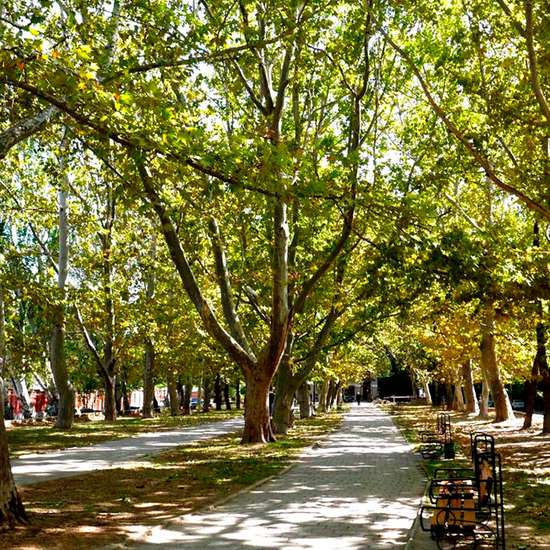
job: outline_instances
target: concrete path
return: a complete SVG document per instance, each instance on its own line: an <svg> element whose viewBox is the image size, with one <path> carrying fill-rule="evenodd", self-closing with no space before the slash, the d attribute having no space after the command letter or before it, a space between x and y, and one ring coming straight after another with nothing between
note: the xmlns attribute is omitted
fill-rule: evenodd
<svg viewBox="0 0 550 550"><path fill-rule="evenodd" d="M298 464L284 474L249 492L240 495L212 511L182 517L164 526L160 526L136 537L136 547L151 549L156 547L195 550L217 549L248 550L255 548L288 549L343 550L403 548L431 549L436 547L428 537L414 537L414 542L409 542L425 482L418 467L418 459L395 427L389 415L372 405L355 406L345 417L342 428L328 437L321 445L306 452Z"/></svg>
<svg viewBox="0 0 550 550"><path fill-rule="evenodd" d="M97 470L115 468L123 466L129 462L145 455L153 455L174 447L236 431L243 426L243 417L227 420L228 421L213 422L171 431L160 431L140 434L135 436L85 447L75 447L49 453L23 455L19 458L12 461L12 470L17 486L28 485L34 483L76 475Z"/></svg>

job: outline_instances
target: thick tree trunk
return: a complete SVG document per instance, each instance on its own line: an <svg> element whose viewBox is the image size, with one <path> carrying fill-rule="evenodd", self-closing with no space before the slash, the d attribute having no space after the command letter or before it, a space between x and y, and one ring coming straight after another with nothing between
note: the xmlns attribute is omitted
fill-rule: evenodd
<svg viewBox="0 0 550 550"><path fill-rule="evenodd" d="M9 455L7 436L2 408L0 412L0 529L7 527L13 528L16 523L27 523L27 518L23 504L17 491L11 470ZM0 384L0 391L3 391L3 384Z"/></svg>
<svg viewBox="0 0 550 550"><path fill-rule="evenodd" d="M154 370L154 361L155 353L153 344L151 340L147 339L145 343L144 369L143 378L143 405L142 414L143 418L150 418L153 416L152 411L152 405L154 393L154 380L153 376Z"/></svg>
<svg viewBox="0 0 550 550"><path fill-rule="evenodd" d="M180 401L178 393L178 386L174 374L171 369L168 369L167 376L167 386L169 398L170 406L170 416L179 416L179 407Z"/></svg>
<svg viewBox="0 0 550 550"><path fill-rule="evenodd" d="M463 412L466 410L466 406L464 398L462 386L459 384L455 384L454 389L454 409L458 411Z"/></svg>
<svg viewBox="0 0 550 550"><path fill-rule="evenodd" d="M301 419L313 417L313 411L310 392L307 382L303 382L299 387L297 391L297 395L300 411L300 417Z"/></svg>
<svg viewBox="0 0 550 550"><path fill-rule="evenodd" d="M216 410L222 410L222 384L221 377L220 373L217 373L215 378L214 387L214 401Z"/></svg>
<svg viewBox="0 0 550 550"><path fill-rule="evenodd" d="M116 421L116 401L115 392L116 376L103 375L104 386L104 390L105 394L104 399L104 413L105 421L110 422Z"/></svg>
<svg viewBox="0 0 550 550"><path fill-rule="evenodd" d="M500 374L500 370L496 359L494 329L494 309L491 303L486 308L485 314L481 329L482 336L480 345L481 355L481 366L485 373L490 386L495 406L495 422L499 422L514 418L514 414L511 408Z"/></svg>
<svg viewBox="0 0 550 550"><path fill-rule="evenodd" d="M273 428L276 434L287 434L291 427L292 421L291 409L294 396L300 382L293 377L291 367L288 362L288 355L285 354L277 372L275 399L273 407L273 412L272 416Z"/></svg>
<svg viewBox="0 0 550 550"><path fill-rule="evenodd" d="M224 399L225 403L226 410L231 410L232 406L231 408L230 391L229 393L230 388L228 383L224 383L223 390Z"/></svg>
<svg viewBox="0 0 550 550"><path fill-rule="evenodd" d="M271 425L269 413L268 400L269 391L271 380L261 369L253 380L247 377L246 382L245 411L245 424L242 439L242 443L264 443L275 441L275 436Z"/></svg>
<svg viewBox="0 0 550 550"><path fill-rule="evenodd" d="M277 381L277 385L272 419L273 423L273 427L276 434L287 434L289 429L292 427L292 404L297 387L296 383L290 378L286 379L283 383L280 377Z"/></svg>
<svg viewBox="0 0 550 550"><path fill-rule="evenodd" d="M473 373L471 366L471 362L472 361L468 360L463 363L462 368L462 376L464 387L466 410L469 413L479 414L479 406L474 386Z"/></svg>

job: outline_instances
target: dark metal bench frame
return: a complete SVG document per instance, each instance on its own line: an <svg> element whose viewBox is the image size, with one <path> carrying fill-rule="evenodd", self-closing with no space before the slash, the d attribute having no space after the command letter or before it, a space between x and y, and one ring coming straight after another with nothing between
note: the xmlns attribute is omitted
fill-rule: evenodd
<svg viewBox="0 0 550 550"><path fill-rule="evenodd" d="M454 445L452 437L452 432L450 415L447 413L440 412L437 417L435 432L427 430L420 433L422 444L420 448L420 453L424 459L433 459L438 458L442 455L445 455L445 458L454 458Z"/></svg>
<svg viewBox="0 0 550 550"><path fill-rule="evenodd" d="M434 478L429 482L428 491L429 504L422 505L420 512L420 526L425 531L429 531L440 547L445 542L456 542L465 538L473 538L474 548L480 543L492 540L496 549L505 549L504 501L503 496L501 458L495 451L493 436L485 434L471 434L471 449L473 468L439 468L434 473ZM451 505L473 497L475 506L467 509L475 513L475 522L467 522L462 516L465 508ZM431 515L429 528L424 523L426 510ZM433 518L436 513L444 515L433 524ZM491 473L491 477L484 477L487 472Z"/></svg>

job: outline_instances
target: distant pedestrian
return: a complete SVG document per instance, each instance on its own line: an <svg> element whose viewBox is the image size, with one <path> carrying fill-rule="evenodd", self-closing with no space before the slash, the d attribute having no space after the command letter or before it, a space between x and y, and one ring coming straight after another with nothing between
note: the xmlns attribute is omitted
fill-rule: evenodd
<svg viewBox="0 0 550 550"><path fill-rule="evenodd" d="M357 393L359 394L356 394L356 398L357 404L359 407L361 403L361 394Z"/></svg>

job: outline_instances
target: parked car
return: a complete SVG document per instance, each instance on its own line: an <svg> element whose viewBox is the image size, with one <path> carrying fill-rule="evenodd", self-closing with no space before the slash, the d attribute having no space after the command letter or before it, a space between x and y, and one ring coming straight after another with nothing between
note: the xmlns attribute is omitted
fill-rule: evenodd
<svg viewBox="0 0 550 550"><path fill-rule="evenodd" d="M518 410L522 411L525 410L525 402L522 400L514 399L516 400L512 400L511 405L514 410Z"/></svg>

